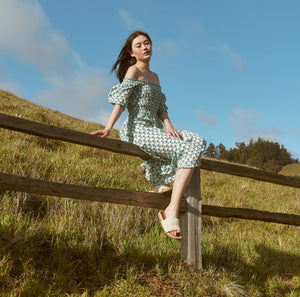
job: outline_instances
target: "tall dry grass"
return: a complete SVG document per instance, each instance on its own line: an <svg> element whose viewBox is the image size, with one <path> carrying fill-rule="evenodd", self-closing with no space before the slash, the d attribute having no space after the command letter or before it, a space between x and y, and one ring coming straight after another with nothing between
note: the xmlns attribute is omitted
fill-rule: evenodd
<svg viewBox="0 0 300 297"><path fill-rule="evenodd" d="M156 210L43 196L1 190L0 195L0 296L294 296L300 296L300 238L299 227L243 220L203 217L203 271L197 273L181 262L179 243L171 240L164 235L156 218ZM0 171L44 180L85 185L148 191L152 187L145 179L140 167L141 159L53 140L49 140L1 129L0 162ZM203 204L256 208L270 211L300 214L300 190L212 172L201 171ZM33 104L0 90L0 108L2 112L57 126L88 132L98 128L98 124L85 122ZM115 130L112 137L118 137Z"/></svg>

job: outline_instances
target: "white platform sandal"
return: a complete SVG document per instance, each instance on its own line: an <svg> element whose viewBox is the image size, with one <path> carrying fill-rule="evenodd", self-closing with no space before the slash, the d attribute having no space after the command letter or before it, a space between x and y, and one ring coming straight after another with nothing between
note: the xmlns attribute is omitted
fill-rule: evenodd
<svg viewBox="0 0 300 297"><path fill-rule="evenodd" d="M165 231L166 235L173 239L178 240L182 239L182 236L180 235L175 236L169 233L169 232L177 230L180 230L179 221L179 219L177 218L170 218L166 219L165 216L164 211L160 211L158 214L158 217L162 226L163 230Z"/></svg>

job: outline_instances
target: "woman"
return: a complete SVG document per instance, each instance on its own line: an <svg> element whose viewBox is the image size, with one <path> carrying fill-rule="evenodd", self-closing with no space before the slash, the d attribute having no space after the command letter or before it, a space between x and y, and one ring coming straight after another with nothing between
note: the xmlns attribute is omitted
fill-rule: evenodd
<svg viewBox="0 0 300 297"><path fill-rule="evenodd" d="M160 211L158 215L163 228L168 236L174 239L181 239L180 229L178 217L180 201L186 187L192 175L194 168L200 165L200 157L206 146L206 141L196 134L185 130L177 131L172 125L167 112L166 99L162 92L157 74L151 71L149 65L152 54L152 41L147 33L137 31L130 35L121 51L117 60L113 66L112 71L116 71L120 83L112 88L109 94L109 101L114 107L105 129L91 132L92 135L99 135L103 138L109 136L111 130L125 108L128 109L129 114L120 131L120 136L123 141L133 142L153 158L143 163L142 167L146 170L146 178L156 186L165 185L174 180L173 188L170 203L164 211ZM162 130L162 122L165 126L165 131Z"/></svg>

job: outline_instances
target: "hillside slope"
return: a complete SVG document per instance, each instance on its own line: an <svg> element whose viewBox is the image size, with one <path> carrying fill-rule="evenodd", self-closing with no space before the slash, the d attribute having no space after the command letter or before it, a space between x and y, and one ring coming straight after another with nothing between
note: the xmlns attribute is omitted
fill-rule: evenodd
<svg viewBox="0 0 300 297"><path fill-rule="evenodd" d="M204 268L202 272L196 273L180 261L180 243L172 241L164 235L156 217L156 210L118 205L98 203L12 192L0 190L0 296L194 296L300 296L300 243L298 227L240 220L203 217L203 245L202 249ZM141 159L55 140L49 140L0 128L1 137L0 154L0 171L44 180L84 185L147 191L151 189L140 167ZM203 204L253 208L270 211L300 214L300 190L212 172L201 171ZM99 128L99 124L86 122L37 105L0 90L0 112L52 125L88 132ZM118 137L117 131L113 131L112 137Z"/></svg>
<svg viewBox="0 0 300 297"><path fill-rule="evenodd" d="M280 174L290 176L300 176L300 163L294 163L296 164L291 164L287 165L281 169Z"/></svg>
<svg viewBox="0 0 300 297"><path fill-rule="evenodd" d="M137 188L145 186L142 170L138 166L140 163L137 158L111 153L107 151L92 148L55 140L43 138L2 129L1 162L1 170L5 172L27 176L33 178L41 178L45 180L69 183L86 184L93 186L115 187L128 188ZM86 122L47 108L36 105L24 99L19 98L10 93L0 90L0 106L1 112L38 122L88 133L94 130L99 129L104 126L99 124ZM110 137L114 138L118 138L118 131L113 130ZM127 183L122 177L132 177L132 182ZM137 167L136 171L129 170L127 169Z"/></svg>

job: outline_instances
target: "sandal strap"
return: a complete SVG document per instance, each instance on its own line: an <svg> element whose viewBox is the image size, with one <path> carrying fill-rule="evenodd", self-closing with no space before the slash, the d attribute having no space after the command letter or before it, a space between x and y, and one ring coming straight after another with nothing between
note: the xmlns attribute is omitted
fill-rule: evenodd
<svg viewBox="0 0 300 297"><path fill-rule="evenodd" d="M163 228L166 233L167 233L171 231L180 230L179 221L179 219L177 218L170 218L166 219L162 221L161 222Z"/></svg>

